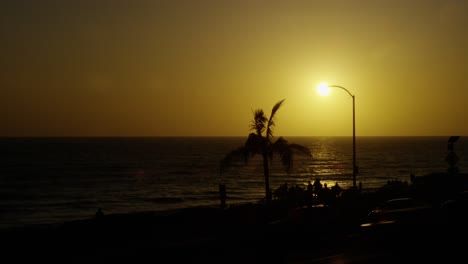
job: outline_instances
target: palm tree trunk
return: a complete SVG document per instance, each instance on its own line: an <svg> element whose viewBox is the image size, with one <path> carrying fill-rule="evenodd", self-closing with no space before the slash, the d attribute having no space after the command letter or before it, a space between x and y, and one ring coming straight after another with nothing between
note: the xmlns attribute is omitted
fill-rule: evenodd
<svg viewBox="0 0 468 264"><path fill-rule="evenodd" d="M266 203L270 203L271 199L271 194L269 184L269 169L268 160L268 156L264 151L263 156L263 165L265 181L265 185Z"/></svg>

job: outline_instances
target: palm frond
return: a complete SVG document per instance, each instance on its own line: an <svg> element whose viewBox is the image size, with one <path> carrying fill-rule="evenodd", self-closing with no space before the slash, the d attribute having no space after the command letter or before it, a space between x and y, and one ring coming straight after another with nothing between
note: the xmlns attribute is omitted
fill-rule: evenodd
<svg viewBox="0 0 468 264"><path fill-rule="evenodd" d="M294 151L299 152L308 157L313 157L311 152L309 148L305 146L297 144L289 144L289 148Z"/></svg>
<svg viewBox="0 0 468 264"><path fill-rule="evenodd" d="M254 131L259 135L261 135L265 129L266 123L268 120L265 115L263 110L262 109L258 109L253 112L254 118L251 123L250 128L250 129Z"/></svg>
<svg viewBox="0 0 468 264"><path fill-rule="evenodd" d="M247 163L247 162L252 156L248 154L248 150L243 146L233 150L224 156L221 160L219 164L219 174L221 175L225 172L227 168L231 167L236 163L242 162Z"/></svg>
<svg viewBox="0 0 468 264"><path fill-rule="evenodd" d="M267 140L272 141L274 137L273 134L273 128L275 125L275 115L283 103L285 99L282 100L276 103L272 109L270 116L270 117L268 120L266 135Z"/></svg>
<svg viewBox="0 0 468 264"><path fill-rule="evenodd" d="M264 144L264 139L260 136L254 133L250 133L249 136L243 146L237 148L237 149L233 150L227 154L225 156L220 162L220 175L229 167L230 167L236 162L242 162L247 163L249 159L253 158L256 154L261 154Z"/></svg>
<svg viewBox="0 0 468 264"><path fill-rule="evenodd" d="M290 150L286 151L281 155L281 161L284 167L285 167L285 171L289 174L293 167L293 156Z"/></svg>
<svg viewBox="0 0 468 264"><path fill-rule="evenodd" d="M287 140L286 141L283 137L279 137L272 146L272 154L273 152L279 155L282 163L285 168L286 172L290 172L293 167L294 163L293 160L294 154L295 152L299 152L309 157L313 157L309 148L305 146L297 144L289 144Z"/></svg>
<svg viewBox="0 0 468 264"><path fill-rule="evenodd" d="M282 104L285 100L286 99L283 99L281 100L275 104L273 108L272 109L271 116L274 116L277 111L281 106Z"/></svg>
<svg viewBox="0 0 468 264"><path fill-rule="evenodd" d="M242 160L246 161L247 159L245 156L245 150L244 146L242 146L232 151L225 155L223 159L221 159L220 164L220 176L229 166L230 168L235 161L237 161L238 162Z"/></svg>
<svg viewBox="0 0 468 264"><path fill-rule="evenodd" d="M244 150L245 148L246 153L249 157L250 158L258 154L261 154L265 146L265 139L260 135L258 135L254 133L250 133L244 145Z"/></svg>
<svg viewBox="0 0 468 264"><path fill-rule="evenodd" d="M280 137L273 143L272 148L272 152L271 150L272 156L271 156L272 158L273 154L278 154L282 163L285 168L286 171L289 172L292 166L292 154L290 148L289 150L289 145L287 140L286 140L282 137Z"/></svg>
<svg viewBox="0 0 468 264"><path fill-rule="evenodd" d="M282 137L280 137L272 144L272 148L273 152L280 154L285 151L285 150L289 148L289 144L287 140Z"/></svg>

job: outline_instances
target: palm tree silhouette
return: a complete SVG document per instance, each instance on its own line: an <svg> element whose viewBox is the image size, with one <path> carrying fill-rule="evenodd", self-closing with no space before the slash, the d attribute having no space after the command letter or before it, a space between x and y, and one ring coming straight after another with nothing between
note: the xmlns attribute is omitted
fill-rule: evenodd
<svg viewBox="0 0 468 264"><path fill-rule="evenodd" d="M307 147L297 144L290 144L282 137L280 137L274 142L273 130L275 123L275 115L276 113L283 103L285 99L283 99L275 104L268 119L262 109L258 109L253 112L254 117L251 123L250 129L253 131L248 137L244 145L230 152L221 160L220 169L221 174L224 172L225 168L229 167L234 160L240 157L244 159L245 162L257 155L262 155L264 176L265 180L265 199L268 204L271 200L271 193L269 185L269 161L272 161L274 154L278 154L287 173L289 173L293 166L293 152L297 151L307 156L312 157L311 151Z"/></svg>

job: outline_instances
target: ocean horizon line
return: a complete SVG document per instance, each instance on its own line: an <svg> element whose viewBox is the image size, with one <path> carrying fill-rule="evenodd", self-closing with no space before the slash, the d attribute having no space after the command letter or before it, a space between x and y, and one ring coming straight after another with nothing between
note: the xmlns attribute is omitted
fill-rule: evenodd
<svg viewBox="0 0 468 264"><path fill-rule="evenodd" d="M0 136L0 139L10 139L19 138L17 139L26 138L42 138L46 139L55 138L241 138L246 137L249 135L235 136L234 135L228 136L202 136L198 135L190 136L172 136L167 135L163 136ZM355 138L439 138L450 137L454 135L420 135L422 136L414 135L360 135ZM279 135L274 138L284 137L297 138L352 138L352 135L343 135L325 136L321 135L309 136L299 135L295 136L291 135ZM463 135L456 135L460 137L466 137Z"/></svg>

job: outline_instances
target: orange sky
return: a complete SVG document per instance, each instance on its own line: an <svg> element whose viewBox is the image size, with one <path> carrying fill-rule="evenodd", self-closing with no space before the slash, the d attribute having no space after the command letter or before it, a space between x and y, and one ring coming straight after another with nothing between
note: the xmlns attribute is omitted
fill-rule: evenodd
<svg viewBox="0 0 468 264"><path fill-rule="evenodd" d="M0 2L0 88L0 136L243 136L248 134L253 109L262 108L268 113L276 102L285 98L285 103L277 114L276 136L352 136L352 99L345 91L336 89L327 97L320 97L316 92L316 85L322 81L345 87L356 96L356 135L361 136L383 136L468 135L467 109L468 91L468 1L417 0L409 1L312 1L265 1L247 0L225 1L138 1L104 0L100 1L4 0Z"/></svg>

